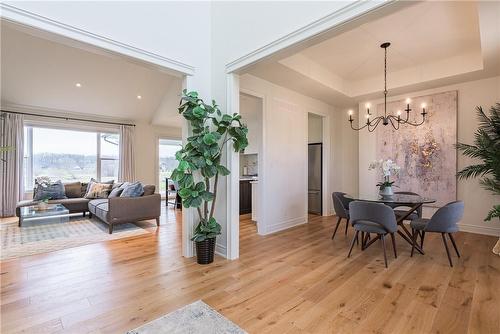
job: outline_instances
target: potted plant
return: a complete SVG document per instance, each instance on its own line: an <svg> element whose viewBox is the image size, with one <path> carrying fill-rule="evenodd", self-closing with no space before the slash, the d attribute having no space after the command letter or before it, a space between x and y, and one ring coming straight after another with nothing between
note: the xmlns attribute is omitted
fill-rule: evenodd
<svg viewBox="0 0 500 334"><path fill-rule="evenodd" d="M188 92L184 89L178 110L189 123L193 135L187 138L187 143L175 154L179 164L170 177L179 184L179 194L182 200L183 207L187 208L191 207L197 210L199 222L191 240L196 243L197 257L198 264L207 264L213 262L216 236L221 234L221 225L215 220L214 213L216 205L218 181L220 177L227 176L231 172L221 164L221 157L227 144L231 142L235 152L242 152L248 145L247 135L248 129L241 121L241 116L237 114L222 114L214 100L210 106L199 98L197 92Z"/></svg>
<svg viewBox="0 0 500 334"><path fill-rule="evenodd" d="M390 197L394 195L392 187L395 181L390 181L390 175L399 175L400 167L394 162L390 159L384 160L380 159L372 162L369 166L368 170L374 170L379 169L383 176L383 181L376 184L377 187L379 187L379 194L383 197Z"/></svg>
<svg viewBox="0 0 500 334"><path fill-rule="evenodd" d="M464 168L456 174L461 179L480 178L480 183L483 188L491 192L495 195L500 195L500 103L496 103L496 105L492 106L488 115L483 111L481 106L476 108L479 121L479 126L475 133L474 145L459 143L455 146L463 155L472 158L481 160L481 163L471 165ZM490 221L491 219L500 217L500 205L495 205L489 212L483 221ZM500 239L494 249L495 253L500 255Z"/></svg>

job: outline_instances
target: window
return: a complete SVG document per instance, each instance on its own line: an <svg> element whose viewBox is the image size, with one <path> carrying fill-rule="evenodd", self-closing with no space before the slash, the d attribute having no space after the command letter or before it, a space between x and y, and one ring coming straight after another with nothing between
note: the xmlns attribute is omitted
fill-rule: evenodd
<svg viewBox="0 0 500 334"><path fill-rule="evenodd" d="M24 173L26 191L33 189L34 181L37 177L48 176L54 181L71 182L76 181L87 182L92 178L103 181L117 179L118 173L118 134L82 131L76 130L26 126L25 131Z"/></svg>
<svg viewBox="0 0 500 334"><path fill-rule="evenodd" d="M161 194L165 194L166 188L166 178L170 177L172 172L177 166L177 162L175 158L175 153L182 148L181 141L164 139L160 139L159 142L159 186Z"/></svg>

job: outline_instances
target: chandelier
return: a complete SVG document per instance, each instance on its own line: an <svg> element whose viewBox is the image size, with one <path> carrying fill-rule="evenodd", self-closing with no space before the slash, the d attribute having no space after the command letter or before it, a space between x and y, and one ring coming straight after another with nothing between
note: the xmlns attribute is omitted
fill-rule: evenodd
<svg viewBox="0 0 500 334"><path fill-rule="evenodd" d="M406 116L402 116L401 110L398 110L396 116L391 114L387 115L387 96L388 92L387 87L387 48L391 45L387 41L379 46L384 49L384 111L384 115L372 118L372 114L370 112L370 104L366 104L366 122L364 125L357 128L353 126L353 111L349 109L349 121L352 129L358 131L367 128L369 132L373 132L381 121L384 126L390 124L396 130L398 130L402 124L407 124L413 126L417 126L422 125L425 121L425 117L427 113L425 109L426 106L424 102L421 107L422 109L421 116L422 114L422 121L418 123L410 122L410 112L412 109L410 108L411 98L406 98L406 109L404 109Z"/></svg>

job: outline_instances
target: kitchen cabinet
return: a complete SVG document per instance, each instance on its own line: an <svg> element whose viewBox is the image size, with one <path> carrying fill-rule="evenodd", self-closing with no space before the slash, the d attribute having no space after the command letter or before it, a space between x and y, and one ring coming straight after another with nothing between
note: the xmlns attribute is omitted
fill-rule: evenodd
<svg viewBox="0 0 500 334"><path fill-rule="evenodd" d="M240 206L240 215L245 214L251 213L252 211L252 186L250 182L250 180L241 180L240 183L240 202L239 200Z"/></svg>

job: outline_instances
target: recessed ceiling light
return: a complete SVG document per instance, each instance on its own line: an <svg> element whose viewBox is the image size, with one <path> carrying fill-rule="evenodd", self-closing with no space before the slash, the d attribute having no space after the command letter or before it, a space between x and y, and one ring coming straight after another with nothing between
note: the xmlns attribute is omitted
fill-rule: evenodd
<svg viewBox="0 0 500 334"><path fill-rule="evenodd" d="M137 99L142 99L142 96L141 95L137 95Z"/></svg>
<svg viewBox="0 0 500 334"><path fill-rule="evenodd" d="M75 86L79 88L82 87L81 83L76 83Z"/></svg>

